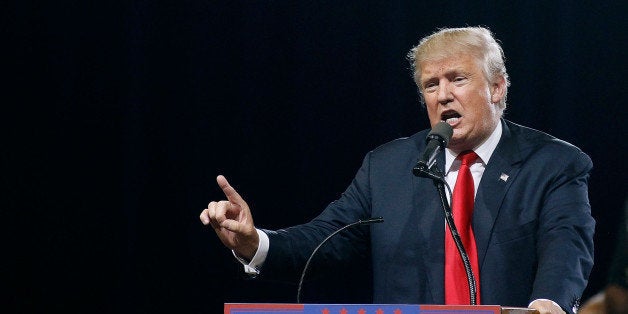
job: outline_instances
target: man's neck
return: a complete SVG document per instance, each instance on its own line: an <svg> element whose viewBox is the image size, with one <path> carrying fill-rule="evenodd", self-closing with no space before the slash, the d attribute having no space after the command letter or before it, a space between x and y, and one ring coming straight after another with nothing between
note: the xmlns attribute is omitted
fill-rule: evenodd
<svg viewBox="0 0 628 314"><path fill-rule="evenodd" d="M503 132L502 128L502 121L500 120L493 131L483 142L472 149L480 158L484 164L487 164L496 148ZM445 170L447 174L453 162L459 153L447 148L445 151Z"/></svg>

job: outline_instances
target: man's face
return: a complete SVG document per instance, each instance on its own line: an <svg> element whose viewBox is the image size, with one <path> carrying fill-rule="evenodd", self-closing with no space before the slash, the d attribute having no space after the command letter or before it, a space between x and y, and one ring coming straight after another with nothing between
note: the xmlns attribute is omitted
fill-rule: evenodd
<svg viewBox="0 0 628 314"><path fill-rule="evenodd" d="M435 61L425 61L420 64L421 70L420 87L423 92L429 119L432 127L441 121L445 121L453 127L454 131L453 136L449 143L448 147L457 152L473 149L487 139L498 124L502 113L497 104L504 94L504 89L506 84L504 79L500 79L493 83L488 82L479 64L473 56L469 54L456 55Z"/></svg>

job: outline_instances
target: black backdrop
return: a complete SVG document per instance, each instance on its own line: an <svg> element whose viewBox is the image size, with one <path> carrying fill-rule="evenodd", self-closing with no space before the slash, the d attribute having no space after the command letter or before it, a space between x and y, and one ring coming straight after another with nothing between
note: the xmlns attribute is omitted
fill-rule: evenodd
<svg viewBox="0 0 628 314"><path fill-rule="evenodd" d="M617 4L521 1L501 4L485 1L441 3L408 1L21 1L2 5L3 61L3 171L2 246L1 283L11 292L2 296L2 306L20 313L64 309L73 312L190 312L221 313L222 302L292 302L296 288L288 284L245 281L238 266L212 233L198 222L198 215L210 200L222 199L214 177L224 173L250 203L258 226L277 228L304 222L314 216L345 189L367 151L385 142L429 127L404 59L407 51L423 36L442 26L485 25L503 42L512 81L506 118L547 132L579 146L592 157L595 167L590 183L590 197L597 223L596 262L586 297L602 287L624 198L626 168L619 160L625 155L626 37L625 6ZM360 276L343 269L324 281L308 285L309 301L361 301L368 290Z"/></svg>

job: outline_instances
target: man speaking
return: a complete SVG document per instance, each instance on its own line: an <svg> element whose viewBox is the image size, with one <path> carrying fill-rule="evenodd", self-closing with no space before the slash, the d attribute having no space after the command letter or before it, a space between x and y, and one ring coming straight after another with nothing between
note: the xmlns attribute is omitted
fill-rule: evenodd
<svg viewBox="0 0 628 314"><path fill-rule="evenodd" d="M509 82L502 49L489 30L481 27L441 29L424 38L409 53L414 75L432 127L443 121L453 127L453 134L444 152L435 157L435 166L454 191L450 201L454 221L466 252L477 286L475 298L479 304L495 304L536 308L542 313L574 312L586 284L593 264L593 235L595 223L591 215L587 187L592 161L577 147L546 134L503 119ZM371 259L373 268L373 303L435 304L469 304L469 290L462 260L445 222L439 195L431 179L414 176L412 170L418 158L425 150L428 129L408 137L389 142L368 153L350 186L316 218L305 224L275 231L256 229L248 205L221 175L216 179L228 200L210 203L200 216L202 223L211 225L221 240L243 263L248 273L261 273L267 277L299 274L313 249L335 230L361 219L382 216L386 222L347 230L333 244L323 248L325 257L334 260Z"/></svg>

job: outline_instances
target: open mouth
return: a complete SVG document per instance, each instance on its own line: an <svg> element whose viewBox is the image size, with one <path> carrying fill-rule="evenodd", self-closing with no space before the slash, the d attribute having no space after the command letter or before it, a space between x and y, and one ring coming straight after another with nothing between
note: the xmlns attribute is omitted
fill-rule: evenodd
<svg viewBox="0 0 628 314"><path fill-rule="evenodd" d="M441 120L451 125L457 123L461 117L461 115L455 111L446 111L441 114Z"/></svg>

